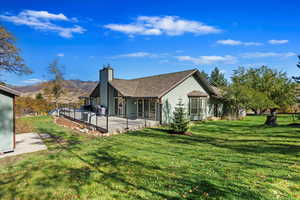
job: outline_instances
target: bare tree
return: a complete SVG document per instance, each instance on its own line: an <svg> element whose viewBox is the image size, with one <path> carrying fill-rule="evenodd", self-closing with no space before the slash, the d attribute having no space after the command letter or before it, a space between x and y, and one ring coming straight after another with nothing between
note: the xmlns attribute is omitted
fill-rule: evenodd
<svg viewBox="0 0 300 200"><path fill-rule="evenodd" d="M4 72L14 73L19 75L32 73L32 71L25 65L21 56L19 55L20 51L15 45L15 41L16 41L15 37L2 26L0 26L0 75Z"/></svg>
<svg viewBox="0 0 300 200"><path fill-rule="evenodd" d="M48 68L48 72L50 76L50 79L46 86L46 87L44 91L47 95L51 95L53 98L54 96L56 108L58 108L58 100L64 92L63 84L64 82L63 70L64 66L59 64L59 60L58 59L54 59L49 65Z"/></svg>

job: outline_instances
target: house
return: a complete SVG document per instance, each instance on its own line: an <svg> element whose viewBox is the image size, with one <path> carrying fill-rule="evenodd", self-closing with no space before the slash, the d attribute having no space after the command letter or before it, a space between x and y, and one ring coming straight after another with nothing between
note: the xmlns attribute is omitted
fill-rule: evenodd
<svg viewBox="0 0 300 200"><path fill-rule="evenodd" d="M15 147L15 97L21 95L16 91L4 86L0 85L0 153L6 152L13 151Z"/></svg>
<svg viewBox="0 0 300 200"><path fill-rule="evenodd" d="M185 106L188 116L192 120L202 120L210 117L222 115L223 105L221 100L220 91L216 88L211 86L208 82L197 69L182 71L173 73L163 74L134 79L118 79L114 77L114 69L109 66L100 70L99 79L100 79L98 84L86 100L86 104L90 104L94 107L98 105L106 108L109 115L114 116L133 118L146 118L152 120L159 121L163 124L168 124L171 120L174 109L179 102L180 99Z"/></svg>

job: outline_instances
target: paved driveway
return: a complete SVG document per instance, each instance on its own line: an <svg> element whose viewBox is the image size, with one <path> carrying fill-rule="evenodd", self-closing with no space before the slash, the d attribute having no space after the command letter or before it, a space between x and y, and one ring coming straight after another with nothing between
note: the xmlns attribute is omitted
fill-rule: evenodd
<svg viewBox="0 0 300 200"><path fill-rule="evenodd" d="M18 155L26 153L36 152L37 151L46 150L47 148L47 147L43 142L39 134L35 133L26 133L22 134L16 134L16 147L14 152L11 152L0 155L0 159L6 157Z"/></svg>

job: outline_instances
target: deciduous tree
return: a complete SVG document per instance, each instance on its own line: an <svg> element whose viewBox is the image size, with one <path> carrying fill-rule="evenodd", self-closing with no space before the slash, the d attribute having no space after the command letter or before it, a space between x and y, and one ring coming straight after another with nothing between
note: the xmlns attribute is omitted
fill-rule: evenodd
<svg viewBox="0 0 300 200"><path fill-rule="evenodd" d="M16 41L15 37L2 26L0 26L0 75L4 72L14 73L19 75L32 73L30 69L25 65L23 60L21 56L20 55L20 50L16 47L15 43Z"/></svg>
<svg viewBox="0 0 300 200"><path fill-rule="evenodd" d="M242 102L242 107L249 108L257 112L265 109L269 109L273 120L272 122L266 121L267 124L276 124L276 113L277 109L291 105L295 102L295 85L290 78L288 78L286 73L272 69L266 66L263 66L259 68L252 68L246 69L241 67L234 71L232 79L232 85L231 85L227 95L230 99L230 95L235 96L238 102ZM231 95L236 93L239 95ZM267 119L271 119L270 117Z"/></svg>
<svg viewBox="0 0 300 200"><path fill-rule="evenodd" d="M64 66L59 64L59 60L58 59L54 59L52 63L49 64L48 68L49 76L50 76L49 80L46 84L44 91L46 94L51 96L54 97L56 108L58 108L58 100L65 91L64 90L63 85L64 81L63 70Z"/></svg>

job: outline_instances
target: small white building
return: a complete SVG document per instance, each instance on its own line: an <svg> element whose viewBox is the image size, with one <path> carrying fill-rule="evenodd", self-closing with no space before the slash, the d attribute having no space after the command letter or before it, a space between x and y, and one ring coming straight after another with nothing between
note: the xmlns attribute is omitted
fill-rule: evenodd
<svg viewBox="0 0 300 200"><path fill-rule="evenodd" d="M15 96L19 96L19 92L16 91L4 86L0 85L0 153L6 152L13 151L15 147Z"/></svg>

